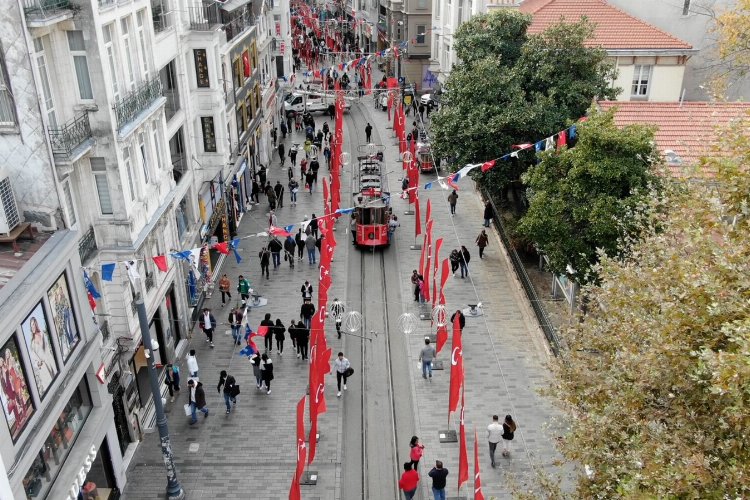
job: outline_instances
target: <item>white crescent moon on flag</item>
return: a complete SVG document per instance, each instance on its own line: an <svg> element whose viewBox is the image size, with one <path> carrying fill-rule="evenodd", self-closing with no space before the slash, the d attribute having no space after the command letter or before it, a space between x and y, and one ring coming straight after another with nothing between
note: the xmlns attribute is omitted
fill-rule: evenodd
<svg viewBox="0 0 750 500"><path fill-rule="evenodd" d="M460 350L458 347L454 347L451 356L451 364L454 366L458 365L457 364L456 355L458 353L459 357L460 355Z"/></svg>

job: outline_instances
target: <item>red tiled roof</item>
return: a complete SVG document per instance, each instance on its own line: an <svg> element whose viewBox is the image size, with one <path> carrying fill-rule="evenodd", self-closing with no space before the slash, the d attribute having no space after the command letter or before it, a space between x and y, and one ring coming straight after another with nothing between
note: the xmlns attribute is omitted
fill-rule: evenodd
<svg viewBox="0 0 750 500"><path fill-rule="evenodd" d="M532 15L532 22L528 30L529 34L539 34L562 18L571 22L577 22L583 16L596 25L593 38L587 41L586 46L600 46L606 49L692 49L691 45L659 29L608 4L603 0L525 0L520 6L520 11Z"/></svg>
<svg viewBox="0 0 750 500"><path fill-rule="evenodd" d="M744 102L682 102L640 102L598 101L598 107L603 110L617 108L614 119L616 125L620 127L632 124L644 124L656 126L655 141L658 149L663 153L668 150L674 151L682 161L682 166L696 166L701 157L717 153L712 150L716 145L718 138L716 129L727 126L742 116L750 118L750 103ZM669 165L674 175L681 175L681 165Z"/></svg>

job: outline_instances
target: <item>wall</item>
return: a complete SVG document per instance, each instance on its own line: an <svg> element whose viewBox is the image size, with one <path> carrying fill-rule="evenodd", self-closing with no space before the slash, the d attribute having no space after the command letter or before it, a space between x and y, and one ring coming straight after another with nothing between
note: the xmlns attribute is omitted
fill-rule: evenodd
<svg viewBox="0 0 750 500"><path fill-rule="evenodd" d="M631 92L634 69L634 64L652 64L652 71L649 83L648 101L674 102L679 100L682 88L681 84L685 70L685 66L676 64L677 57L664 57L659 59L659 64L655 64L656 58L634 57L618 57L616 61L618 74L613 86L621 88L621 92L616 99L620 101L632 101Z"/></svg>

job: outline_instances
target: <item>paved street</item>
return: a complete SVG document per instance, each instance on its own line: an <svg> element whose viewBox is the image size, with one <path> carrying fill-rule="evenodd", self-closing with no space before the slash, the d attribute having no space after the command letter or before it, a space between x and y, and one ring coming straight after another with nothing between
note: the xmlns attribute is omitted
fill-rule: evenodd
<svg viewBox="0 0 750 500"><path fill-rule="evenodd" d="M466 420L471 472L473 429L478 428L485 497L509 498L508 472L516 475L521 482L538 466L547 468L556 457L552 439L544 426L556 414L549 403L536 393L547 377L545 344L494 233L484 259L480 261L474 241L482 225L482 204L469 179L461 180L457 214L451 219L446 199L448 192L437 187L421 193L422 215L427 198L433 199L434 238L444 237L443 258L462 243L471 250L470 279L451 278L445 288L449 311L482 301L485 316L467 319L464 341L466 376ZM219 326L215 349L210 349L197 325L189 348L195 348L211 414L191 427L182 407L187 400L185 359L179 363L183 374L183 391L174 403L167 403L168 421L180 480L189 498L286 499L296 458L294 432L296 403L306 390L308 366L293 355L288 338L284 356L272 355L276 373L271 396L255 389L250 363L234 351L228 326ZM438 431L448 428L447 402L449 370L435 372L433 383L423 380L416 361L430 322L420 321L418 331L406 337L398 331L396 318L403 312L418 313L408 277L419 262L420 252L408 249L414 242L414 216L402 215L408 203L393 196L393 207L401 222L392 247L385 252L388 322L371 328L390 332L394 393L401 399L396 406L397 449L399 461L407 461L409 434L414 431L427 447L419 469L424 478L418 498L432 498L426 473L436 459L441 459L450 472L448 494L456 494L458 444L439 444ZM328 412L320 417L320 439L314 468L320 473L316 487L301 487L304 499L349 499L363 496L350 490L353 454L361 452L361 415L353 413L362 400L362 381L353 379L344 398L336 399L335 376L328 376ZM251 310L250 323L256 328L266 311L286 325L299 315L299 288L306 279L317 286L318 269L305 261L297 262L293 271L285 261L267 280L259 278L258 249L266 242L257 237L242 240L242 264L229 255L220 272L229 274L234 291L238 274L250 275L253 287L269 301L267 306ZM147 435L131 464L124 496L128 499L164 498L165 475L156 433ZM368 120L389 148L385 155L389 163L391 192L400 191L400 171L395 144L384 112L374 110L372 98L367 97L345 117L345 136L354 162L356 142L365 142L363 129L355 140L352 120L360 128ZM352 273L352 259L361 260L340 220L337 235L338 245L333 266L334 280L328 296L342 298L353 308L367 308L351 293L360 286L360 277ZM497 469L490 469L484 430L494 414L512 414L519 424L511 459L499 458ZM300 192L298 207L290 207L287 191L283 208L277 211L279 226L299 223L305 214L322 213L322 195L320 189L312 195ZM222 368L234 375L243 389L236 410L226 416L222 397L215 389ZM351 337L338 341L331 324L327 335L334 352L349 350L359 378L364 367L377 381L385 366L356 366L355 357L363 341ZM239 230L240 236L266 230L268 205L262 196L261 203L243 217ZM278 178L286 186L287 175L275 154L268 176L273 185ZM218 290L207 303L221 323L227 320L228 308L221 309ZM372 444L391 440L391 436L368 435L375 430L367 428L368 453L379 456ZM364 360L377 364L384 339L381 334ZM348 205L349 172L342 177L342 207ZM377 475L375 465L394 471L393 464L369 464L365 474ZM437 359L448 359L449 344ZM368 405L380 403L375 397L367 398ZM372 418L380 410L366 407ZM318 127L325 119L315 116Z"/></svg>

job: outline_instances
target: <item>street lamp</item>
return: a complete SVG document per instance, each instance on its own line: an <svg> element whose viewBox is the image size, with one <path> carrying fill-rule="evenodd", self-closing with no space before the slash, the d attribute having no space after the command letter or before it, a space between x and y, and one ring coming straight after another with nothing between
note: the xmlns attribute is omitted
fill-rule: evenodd
<svg viewBox="0 0 750 500"><path fill-rule="evenodd" d="M136 302L144 349L146 353L151 390L154 401L156 416L156 421L159 433L163 460L167 473L167 500L181 500L185 499L185 493L180 484L177 477L167 424L167 420L163 407L162 398L153 356L147 353L158 344L151 339L146 309L141 295Z"/></svg>

